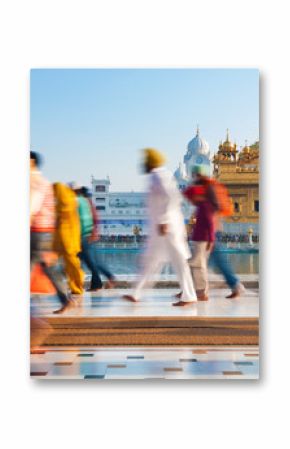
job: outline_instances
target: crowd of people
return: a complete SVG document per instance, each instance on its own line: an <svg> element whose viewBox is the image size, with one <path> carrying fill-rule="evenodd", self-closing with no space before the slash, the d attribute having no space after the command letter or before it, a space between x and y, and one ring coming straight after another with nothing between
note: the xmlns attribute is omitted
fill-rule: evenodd
<svg viewBox="0 0 290 449"><path fill-rule="evenodd" d="M230 202L226 188L209 177L206 166L196 165L192 171L192 183L181 193L178 189L173 174L166 168L164 155L155 149L145 149L142 166L149 179L149 187L147 201L148 207L149 229L147 237L140 235L128 236L102 236L101 242L146 242L143 258L143 270L131 295L124 295L124 299L135 302L139 300L145 287L151 282L165 264L170 263L176 273L181 290L173 306L185 306L197 301L207 301L209 297L208 270L209 258L219 268L231 290L227 298L236 298L245 290L219 247L225 235L221 233L221 218L232 213ZM41 173L42 158L38 153L30 151L30 191L31 271L38 263L54 286L61 305L54 313L61 313L76 305L77 299L84 293L84 272L81 264L85 264L92 274L89 291L96 291L103 288L101 274L107 278L106 286L112 288L115 284L115 278L109 269L100 262L95 242L99 239L98 217L88 188L72 183L68 184L60 183L50 184ZM193 242L193 248L191 253L181 208L184 198L195 206L194 224L190 238ZM60 259L63 269L59 270Z"/></svg>
<svg viewBox="0 0 290 449"><path fill-rule="evenodd" d="M143 270L132 294L124 294L124 299L134 302L139 301L145 288L166 263L170 263L175 270L181 290L177 295L177 300L172 306L187 306L197 301L205 301L209 300L208 263L209 257L222 273L231 290L227 298L231 299L236 298L243 293L244 288L219 247L220 243L216 239L217 234L221 231L222 227L221 217L232 214L232 205L226 188L209 177L206 166L200 165L194 166L192 170L192 183L181 194L177 187L173 174L165 166L165 156L157 150L148 148L144 152L143 170L149 177L148 204L148 212L150 225L145 253L143 259ZM189 247L181 206L183 199L182 195L196 208L191 237L193 244L192 254Z"/></svg>
<svg viewBox="0 0 290 449"><path fill-rule="evenodd" d="M50 280L62 305L55 313L61 313L71 307L75 306L76 300L84 293L84 273L82 266L82 261L92 273L90 291L96 291L104 287L100 275L105 275L107 279L107 284L109 288L114 286L115 278L108 268L101 263L94 245L98 238L98 217L92 202L90 193L88 188L71 183L67 185L62 183L50 184L41 173L40 169L42 161L41 157L38 153L31 151L30 156L30 253L31 271L37 263ZM62 260L63 270L59 269L58 260Z"/></svg>

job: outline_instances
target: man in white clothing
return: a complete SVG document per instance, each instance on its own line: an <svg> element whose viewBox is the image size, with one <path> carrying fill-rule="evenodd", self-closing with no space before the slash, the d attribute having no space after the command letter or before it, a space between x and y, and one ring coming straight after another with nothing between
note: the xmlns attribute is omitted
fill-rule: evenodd
<svg viewBox="0 0 290 449"><path fill-rule="evenodd" d="M160 272L163 265L170 262L176 273L180 286L182 290L182 294L179 301L172 304L175 306L185 306L197 301L189 266L187 261L191 256L187 241L183 215L181 209L182 197L177 187L174 177L171 172L164 167L165 159L163 155L157 150L148 148L144 150L145 155L144 164L144 171L149 174L150 178L148 197L148 209L150 226L146 251L144 257L144 266L143 271L132 295L124 295L124 298L133 302L137 302L140 298L142 290L153 280L154 275Z"/></svg>

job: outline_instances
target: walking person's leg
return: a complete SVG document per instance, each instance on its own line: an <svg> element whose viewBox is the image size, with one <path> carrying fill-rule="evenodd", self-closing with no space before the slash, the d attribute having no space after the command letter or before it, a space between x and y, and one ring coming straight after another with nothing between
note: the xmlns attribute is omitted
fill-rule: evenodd
<svg viewBox="0 0 290 449"><path fill-rule="evenodd" d="M179 295L180 301L173 304L177 306L182 305L190 304L197 301L197 298L191 274L189 265L187 260L176 245L169 242L168 244L168 248L172 265L176 273L178 281L180 285L181 290L181 294Z"/></svg>
<svg viewBox="0 0 290 449"><path fill-rule="evenodd" d="M233 289L238 285L239 281L238 277L234 273L230 264L227 260L226 255L221 251L217 248L215 246L210 256L210 262L212 262L221 273L224 277L227 283L231 289Z"/></svg>
<svg viewBox="0 0 290 449"><path fill-rule="evenodd" d="M85 263L90 271L91 271L92 275L90 290L98 290L102 288L102 283L94 256L89 242L87 238L83 236L82 241L82 247L80 255L81 260Z"/></svg>
<svg viewBox="0 0 290 449"><path fill-rule="evenodd" d="M56 266L55 264L51 265L47 264L47 262L43 261L41 261L41 266L43 270L46 275L50 280L56 291L58 297L61 303L64 305L66 304L69 298L67 289L65 281L62 275L59 270Z"/></svg>
<svg viewBox="0 0 290 449"><path fill-rule="evenodd" d="M220 245L216 244L210 256L210 260L217 268L221 273L225 279L229 287L231 288L232 292L227 298L234 298L239 296L244 290L244 288L240 282L239 278L237 276L234 272L232 267L230 263L227 259L225 254L221 250Z"/></svg>
<svg viewBox="0 0 290 449"><path fill-rule="evenodd" d="M81 262L79 258L76 254L69 254L65 252L61 255L63 256L64 266L68 281L69 288L72 294L82 295L83 291L84 274L81 268Z"/></svg>
<svg viewBox="0 0 290 449"><path fill-rule="evenodd" d="M45 254L52 251L52 235L48 233L31 233L31 252L30 256L31 266L31 271L35 264L39 263L43 271L50 281L54 287L56 291L58 297L63 307L57 312L63 311L68 308L72 304L71 299L68 293L66 284L64 278L56 265L54 260L51 264L46 261Z"/></svg>
<svg viewBox="0 0 290 449"><path fill-rule="evenodd" d="M32 352L34 350L43 344L47 337L51 332L52 328L46 321L45 319L41 319L35 316L34 317L33 309L31 306L30 313L30 348ZM31 274L36 264L40 263L41 259L40 256L39 243L39 239L36 233L30 233L30 272Z"/></svg>
<svg viewBox="0 0 290 449"><path fill-rule="evenodd" d="M143 264L144 263L142 272L140 278L135 287L132 295L124 295L123 298L133 302L138 302L141 296L144 289L150 285L154 284L154 276L161 271L162 262L157 251L151 250L153 251L148 252L144 258Z"/></svg>
<svg viewBox="0 0 290 449"><path fill-rule="evenodd" d="M209 254L207 248L208 243L204 241L195 241L194 244L193 253L193 257L189 260L189 264L191 269L193 280L198 300L208 300L208 275L207 262Z"/></svg>
<svg viewBox="0 0 290 449"><path fill-rule="evenodd" d="M90 248L91 253L93 258L94 258L95 265L98 272L103 274L108 280L109 281L108 283L109 287L113 287L113 286L115 282L115 277L110 271L106 265L101 261L94 243L91 243Z"/></svg>

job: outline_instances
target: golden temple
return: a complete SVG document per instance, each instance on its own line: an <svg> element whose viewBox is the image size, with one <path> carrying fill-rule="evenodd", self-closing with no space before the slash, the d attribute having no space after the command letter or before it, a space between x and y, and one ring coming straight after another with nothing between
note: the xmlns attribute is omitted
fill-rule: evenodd
<svg viewBox="0 0 290 449"><path fill-rule="evenodd" d="M230 223L249 223L258 224L259 220L259 141L249 146L246 142L244 147L239 151L236 144L231 142L229 138L229 131L227 130L226 140L220 143L218 150L215 154L213 160L213 174L215 178L226 186L232 199L234 212L232 216L225 218L225 222Z"/></svg>

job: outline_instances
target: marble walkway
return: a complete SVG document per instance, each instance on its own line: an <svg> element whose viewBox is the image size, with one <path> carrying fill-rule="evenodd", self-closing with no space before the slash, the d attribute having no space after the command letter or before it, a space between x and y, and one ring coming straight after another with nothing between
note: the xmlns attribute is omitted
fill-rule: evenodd
<svg viewBox="0 0 290 449"><path fill-rule="evenodd" d="M171 306L178 289L162 289L146 290L144 296L140 302L134 303L123 300L121 295L131 293L130 289L122 289L104 290L100 293L86 293L79 299L77 307L66 312L63 316L82 317L123 317L162 316L179 317L183 316L194 317L259 317L259 295L257 289L247 289L244 295L237 299L226 299L225 296L229 293L228 289L217 288L210 291L210 298L208 302L196 302L192 306L180 308ZM32 307L35 315L42 316L54 316L53 311L60 307L56 296L34 295L32 299Z"/></svg>
<svg viewBox="0 0 290 449"><path fill-rule="evenodd" d="M130 346L118 347L44 347L31 353L30 378L37 379L71 380L78 379L92 380L107 379L185 379L189 380L206 379L230 379L251 380L259 378L259 352L257 346L228 347L194 346L178 347L143 347Z"/></svg>

